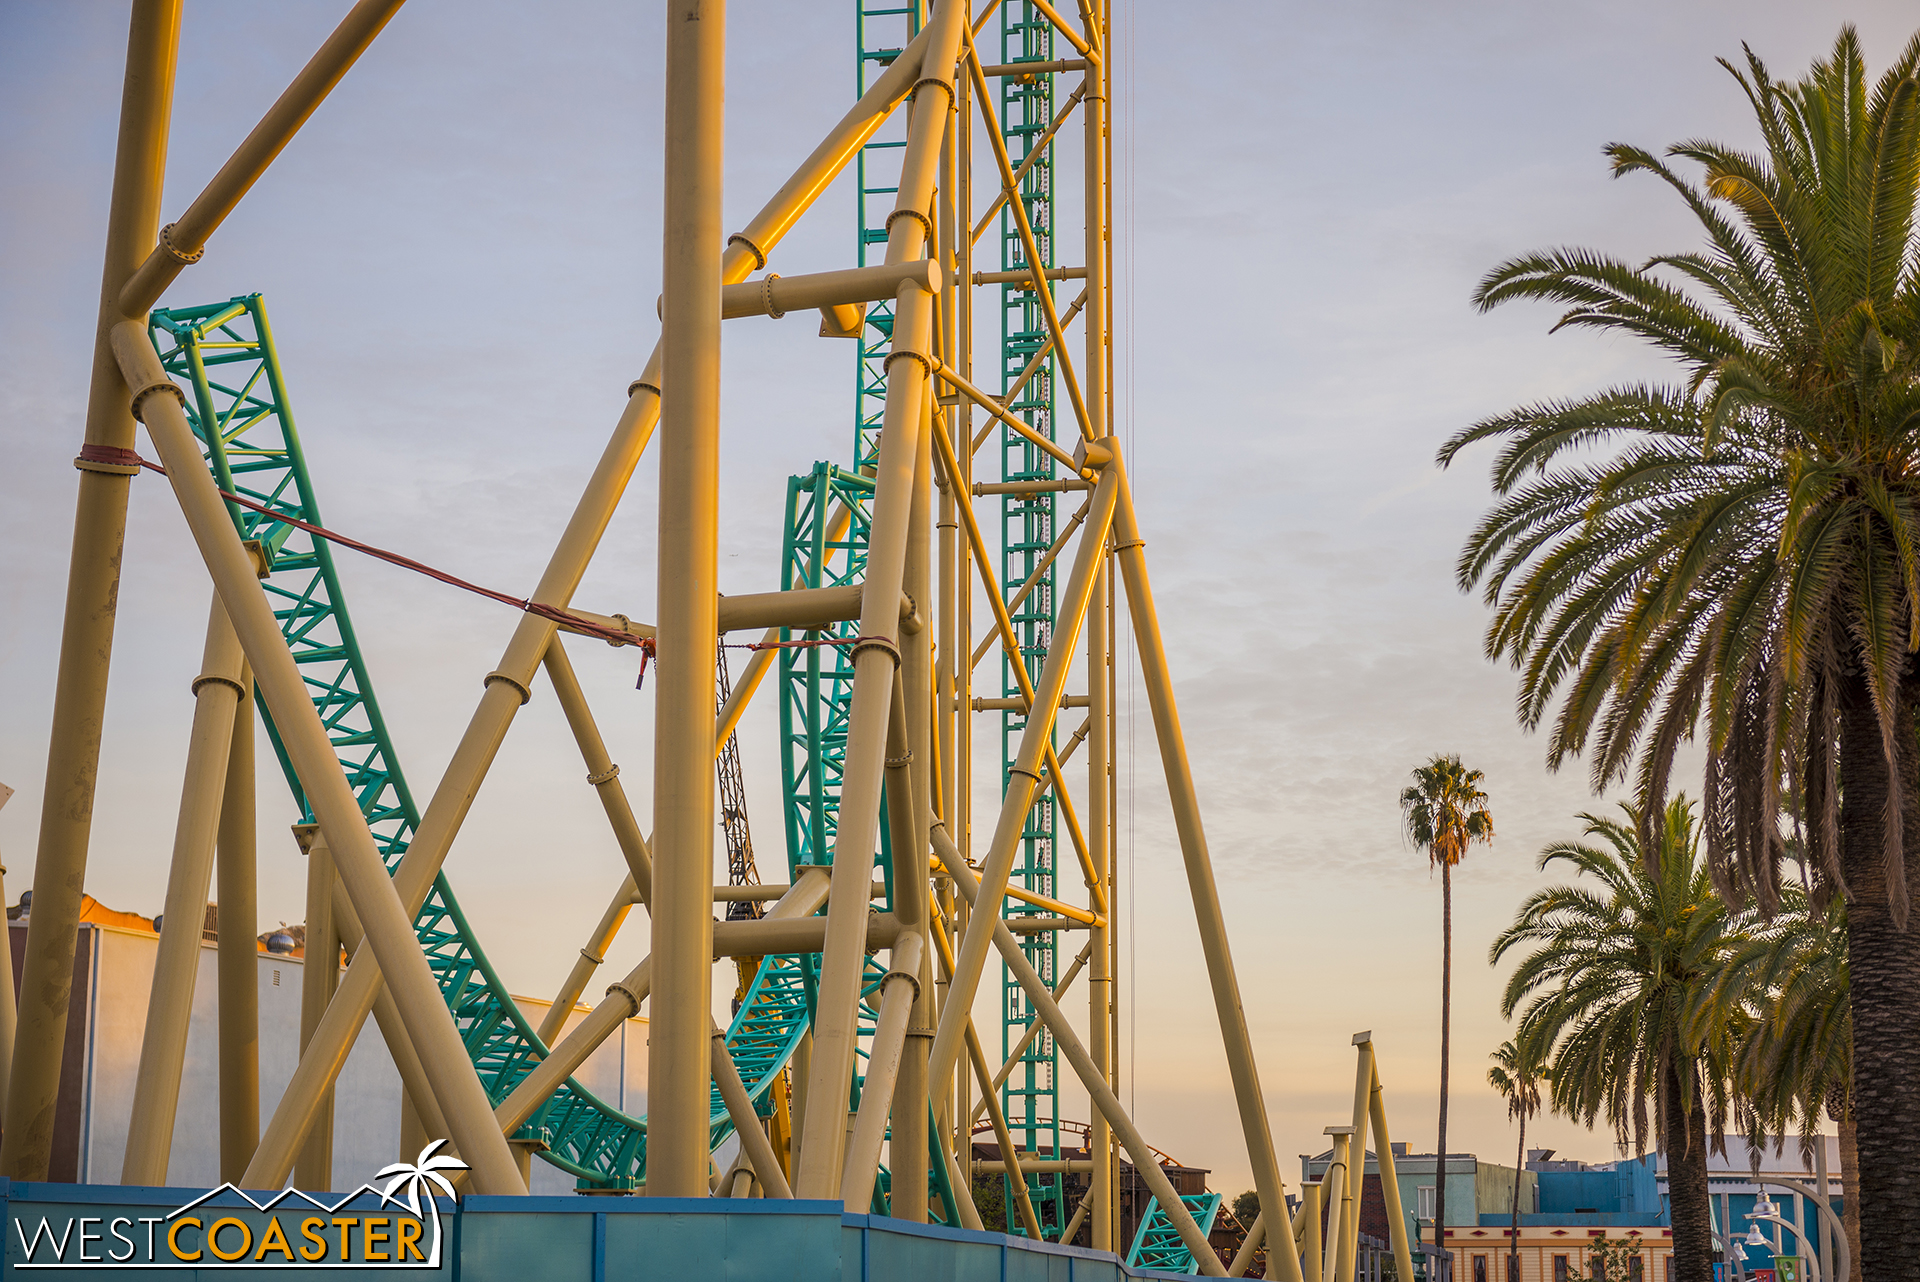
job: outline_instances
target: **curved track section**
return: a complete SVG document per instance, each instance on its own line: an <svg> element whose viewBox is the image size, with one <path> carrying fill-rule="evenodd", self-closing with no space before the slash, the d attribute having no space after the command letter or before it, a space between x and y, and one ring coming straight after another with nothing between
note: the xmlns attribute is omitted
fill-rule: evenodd
<svg viewBox="0 0 1920 1282"><path fill-rule="evenodd" d="M252 293L215 305L153 311L148 328L164 365L188 394L189 417L220 487L309 524L323 524L293 419L262 298ZM272 571L262 584L390 872L397 865L419 823L419 812L400 770L353 629L328 545L273 517L229 504L243 539L256 540ZM547 1051L491 967L442 874L415 919L416 932L490 1101L501 1102ZM592 1189L632 1188L645 1179L646 1120L619 1111L570 1078L527 1126L551 1146L541 1156ZM807 978L798 957L766 958L725 1039L751 1096L758 1102L787 1062L808 1024ZM266 706L260 712L303 817L311 819L304 795ZM721 1143L733 1129L716 1090L712 1098L713 1144Z"/></svg>

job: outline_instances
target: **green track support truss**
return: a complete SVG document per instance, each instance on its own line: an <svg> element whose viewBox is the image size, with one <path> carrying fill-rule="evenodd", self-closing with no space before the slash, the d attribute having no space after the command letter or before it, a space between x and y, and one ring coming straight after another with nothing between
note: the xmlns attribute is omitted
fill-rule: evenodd
<svg viewBox="0 0 1920 1282"><path fill-rule="evenodd" d="M220 488L312 525L322 524L261 296L255 294L208 306L154 311L148 326L165 368L186 390L190 420ZM328 735L390 871L397 866L419 822L419 812L399 768L350 617L329 546L284 521L229 503L242 538L260 540L273 572L263 585ZM414 924L418 937L489 1099L498 1105L547 1052L483 953L443 874L438 877ZM622 1113L570 1079L527 1124L552 1145L540 1157L575 1176L584 1190L630 1189L645 1181L645 1120ZM766 958L726 1036L750 1095L759 1102L785 1066L807 1025L806 977L800 957ZM259 709L303 819L313 818L265 702ZM716 1089L711 1100L712 1142L717 1147L733 1129Z"/></svg>
<svg viewBox="0 0 1920 1282"><path fill-rule="evenodd" d="M1180 1274L1198 1274L1199 1265L1156 1198L1151 1200L1126 1258L1127 1266ZM1181 1195L1181 1199L1195 1220L1203 1235L1211 1232L1223 1197L1216 1191L1192 1195Z"/></svg>

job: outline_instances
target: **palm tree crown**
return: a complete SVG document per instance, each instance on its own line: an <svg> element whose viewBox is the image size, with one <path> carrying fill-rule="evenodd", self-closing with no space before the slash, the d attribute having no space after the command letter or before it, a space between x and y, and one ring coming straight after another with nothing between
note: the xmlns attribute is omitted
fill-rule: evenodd
<svg viewBox="0 0 1920 1282"><path fill-rule="evenodd" d="M1413 771L1414 781L1403 790L1400 800L1406 834L1414 844L1428 853L1432 867L1457 866L1472 842L1490 842L1494 834L1486 794L1480 790L1484 772L1466 769L1457 755L1437 756Z"/></svg>
<svg viewBox="0 0 1920 1282"><path fill-rule="evenodd" d="M1516 1044L1550 1059L1550 1097L1555 1110L1589 1126L1601 1119L1644 1154L1650 1131L1667 1157L1677 1282L1703 1282L1711 1277L1711 1209L1706 1165L1709 1133L1719 1136L1729 1112L1729 1048L1739 1029L1738 1012L1712 1012L1713 978L1742 937L1701 864L1691 807L1684 797L1674 799L1655 826L1664 850L1654 859L1640 848L1641 816L1624 805L1625 821L1583 814L1589 842L1556 842L1541 851L1539 867L1567 864L1600 885L1554 885L1532 894L1490 949L1490 962L1524 949L1502 996L1503 1014L1520 1016Z"/></svg>
<svg viewBox="0 0 1920 1282"><path fill-rule="evenodd" d="M1770 906L1779 854L1780 754L1786 750L1814 817L1808 848L1833 884L1845 884L1837 858L1834 741L1842 685L1857 671L1889 761L1895 749L1896 693L1920 629L1920 260L1912 251L1920 165L1919 36L1869 92L1857 35L1845 28L1830 59L1797 84L1777 83L1749 50L1745 73L1728 66L1751 101L1767 151L1758 156L1697 139L1667 150L1705 170L1702 187L1644 148L1609 146L1615 174L1653 173L1681 196L1706 232L1706 251L1662 255L1639 267L1592 251L1562 249L1515 258L1489 273L1474 297L1483 310L1520 297L1567 304L1559 324L1623 333L1648 341L1682 365L1684 386L1621 386L1587 398L1530 405L1461 431L1439 451L1444 466L1472 441L1503 438L1493 483L1502 500L1479 524L1458 563L1462 586L1480 585L1496 609L1486 648L1521 668L1520 718L1538 725L1561 686L1570 686L1549 740L1552 763L1589 748L1596 788L1625 776L1640 745L1642 797L1657 816L1676 746L1705 714L1709 757L1704 811L1710 855L1724 890L1738 884ZM1885 869L1897 916L1905 917L1904 860L1889 859ZM1887 810L1887 849L1901 849L1898 806ZM1621 447L1599 460L1582 457L1596 445Z"/></svg>

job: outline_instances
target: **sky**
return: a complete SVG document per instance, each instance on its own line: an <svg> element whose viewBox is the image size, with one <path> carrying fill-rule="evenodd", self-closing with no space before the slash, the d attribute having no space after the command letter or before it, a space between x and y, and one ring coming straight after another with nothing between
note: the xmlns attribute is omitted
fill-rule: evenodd
<svg viewBox="0 0 1920 1282"><path fill-rule="evenodd" d="M1350 1108L1355 1030L1373 1031L1395 1137L1430 1152L1438 1103L1442 888L1401 834L1396 798L1413 765L1445 751L1484 771L1498 835L1455 872L1451 1150L1513 1162L1516 1136L1485 1079L1486 1055L1509 1034L1487 946L1544 877L1534 857L1619 798L1595 795L1579 761L1554 774L1513 715L1514 674L1482 657L1485 604L1454 586L1453 560L1488 498L1484 447L1441 473L1433 451L1451 432L1514 405L1672 373L1624 340L1549 331L1553 314L1524 304L1479 316L1468 301L1475 282L1502 259L1557 243L1593 246L1633 261L1696 244L1686 213L1653 179L1611 180L1601 148L1708 137L1757 146L1744 97L1716 62L1748 43L1780 77L1797 77L1854 21L1877 70L1910 36L1911 11L1891 3L1260 3L1115 1L1116 422L1124 441L1277 1150L1288 1182ZM662 5L413 0L392 23L163 300L177 306L264 293L326 519L338 529L503 591L530 591L659 331ZM9 900L31 881L125 40L125 6L6 0L0 27L0 345L11 357L0 397L0 777L19 793L0 815ZM1121 727L1122 1090L1147 1137L1231 1194L1250 1182L1143 696ZM210 585L167 489L150 478L134 482L87 889L114 907L153 913L162 899ZM518 718L446 866L458 896L510 989L543 997L554 991L623 871L556 704L538 696ZM730 323L723 353L722 591L773 589L785 476L849 453L852 352L799 321ZM505 608L350 555L341 570L377 688L415 794L430 793L516 620ZM725 221L740 226L836 120L853 94L852 4L733 0L729 16ZM175 219L338 19L341 3L193 1L184 22L163 220ZM648 456L575 602L652 618L656 476ZM577 643L571 652L638 810L649 810L651 695L634 693L632 653ZM304 871L285 826L297 816L262 756L262 928L303 916ZM802 220L769 267L786 275L851 264L853 193L844 179ZM773 702L762 698L742 724L747 783L763 866L781 866ZM1612 1135L1545 1116L1527 1142L1593 1162L1613 1156ZM646 923L635 920L608 959L621 974L646 952Z"/></svg>

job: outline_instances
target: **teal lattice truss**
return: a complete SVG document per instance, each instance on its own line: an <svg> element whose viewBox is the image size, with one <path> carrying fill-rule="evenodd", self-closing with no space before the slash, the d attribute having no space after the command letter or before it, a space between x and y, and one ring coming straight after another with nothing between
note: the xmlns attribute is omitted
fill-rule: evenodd
<svg viewBox="0 0 1920 1282"><path fill-rule="evenodd" d="M1057 615L1053 567L1040 565L1057 532L1056 494L1050 492L1002 496L1000 586L1009 603L1020 659L1031 675L1040 669L1051 641ZM1004 143L1015 167L1026 166L1019 193L1045 267L1052 267L1052 144L1032 156L1053 120L1054 75L1000 76L998 110ZM1054 375L1052 355L1039 357L1049 338L1042 307L1032 290L1012 282L1001 287L1000 381L1003 400L1032 426L1051 438L1054 432ZM1002 1105L1014 1139L1021 1149L1050 1159L1061 1156L1057 1046L1045 1029L1030 1043L1001 1089ZM1046 793L1028 810L1010 883L1035 895L1057 897L1057 817L1054 797ZM1010 0L999 9L1002 63L1047 62L1054 57L1053 24L1028 0ZM997 432L1003 481L1052 480L1053 460L1024 437L1002 426ZM1009 1055L1039 1017L1022 987L1003 964L1001 968L1001 1052ZM1029 1175L1029 1196L1045 1235L1057 1238L1070 1212L1062 1175ZM1058 936L1051 931L1018 935L1023 953L1047 985L1057 982ZM1002 212L998 228L1002 269L1025 272L1030 264L1011 209ZM1003 772L1013 765L1026 724L1024 713L1008 712L1001 715ZM1021 688L1010 657L1002 656L1003 696L1018 697ZM1020 900L1007 899L1001 911L1011 919L1046 912ZM1016 1200L1006 1197L1010 1230ZM1012 599L1032 584L1019 606Z"/></svg>
<svg viewBox="0 0 1920 1282"><path fill-rule="evenodd" d="M1127 1266L1173 1273L1198 1274L1199 1265L1156 1198L1151 1200L1126 1258ZM1181 1199L1193 1216L1203 1235L1211 1232L1223 1197L1217 1191L1193 1195L1181 1195Z"/></svg>
<svg viewBox="0 0 1920 1282"><path fill-rule="evenodd" d="M272 568L263 587L389 870L398 866L420 818L399 766L352 625L329 546L275 516L322 525L262 300L256 293L209 306L155 311L148 326L167 371L187 388L189 418L220 488L262 504L268 514L229 504L242 538L258 541ZM436 880L414 924L417 935L489 1099L497 1105L547 1052L495 974L442 874ZM592 1188L630 1188L645 1180L646 1123L609 1105L570 1079L527 1124L552 1146L540 1156ZM764 962L726 1038L751 1097L761 1099L786 1063L807 1025L806 981L799 958L770 956ZM308 820L312 816L270 714L261 702L261 714L294 796ZM713 1143L717 1146L732 1130L716 1090L711 1105Z"/></svg>

